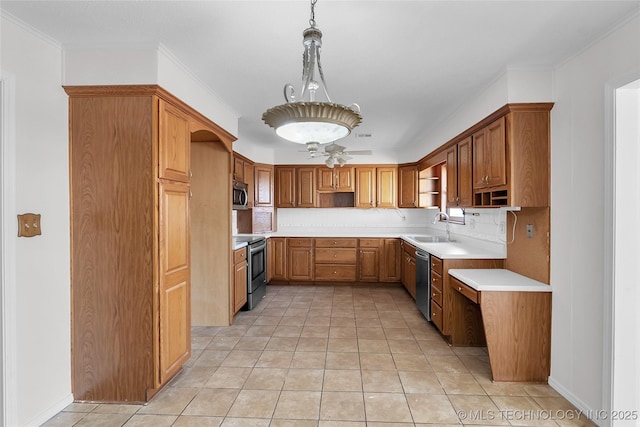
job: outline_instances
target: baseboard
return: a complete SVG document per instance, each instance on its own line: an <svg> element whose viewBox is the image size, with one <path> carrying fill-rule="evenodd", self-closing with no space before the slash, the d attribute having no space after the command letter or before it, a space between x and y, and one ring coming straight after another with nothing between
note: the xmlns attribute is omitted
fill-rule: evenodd
<svg viewBox="0 0 640 427"><path fill-rule="evenodd" d="M554 379L553 377L549 376L548 380L548 384L555 390L563 397L576 407L581 412L581 416L583 416L589 419L593 422L600 427L604 427L608 424L605 424L605 420L597 419L593 418L594 414L597 414L599 410L592 408L568 390L561 384Z"/></svg>
<svg viewBox="0 0 640 427"><path fill-rule="evenodd" d="M33 426L34 427L40 426L57 414L69 405L74 402L73 394L69 394L55 404L50 407L27 422L25 425L29 427Z"/></svg>

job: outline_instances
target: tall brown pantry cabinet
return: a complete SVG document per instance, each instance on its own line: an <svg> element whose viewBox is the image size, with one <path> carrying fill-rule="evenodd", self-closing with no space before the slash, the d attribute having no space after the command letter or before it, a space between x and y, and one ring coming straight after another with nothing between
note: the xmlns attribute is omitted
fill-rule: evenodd
<svg viewBox="0 0 640 427"><path fill-rule="evenodd" d="M109 86L65 87L69 97L70 143L71 255L72 339L72 385L75 401L116 402L146 402L178 372L190 356L191 301L190 182L190 148L193 137L203 139L202 132L194 132L194 122L203 123L203 118L159 87L149 86Z"/></svg>

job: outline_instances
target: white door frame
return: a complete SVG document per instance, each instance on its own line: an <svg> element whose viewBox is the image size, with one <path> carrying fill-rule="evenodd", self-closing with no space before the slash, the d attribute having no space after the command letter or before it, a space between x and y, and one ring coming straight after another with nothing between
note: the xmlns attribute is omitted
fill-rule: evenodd
<svg viewBox="0 0 640 427"><path fill-rule="evenodd" d="M604 426L611 426L616 423L612 422L610 415L613 410L624 410L624 408L616 408L616 398L614 394L615 356L615 340L616 318L621 316L620 310L616 311L615 303L616 287L616 255L615 251L616 237L616 193L617 189L616 172L616 90L640 78L640 69L609 82L605 86L605 109L604 188L604 235L603 316L604 320L603 331L603 342L602 405L602 415L607 415L605 419L600 418L596 421ZM636 337L629 337L629 343ZM637 211L630 214L637 215ZM625 408L629 409L640 409L638 408Z"/></svg>
<svg viewBox="0 0 640 427"><path fill-rule="evenodd" d="M0 79L0 190L0 199L2 206L0 228L0 305L2 310L0 322L2 369L2 386L0 404L0 424L8 426L17 425L17 380L16 376L17 362L16 349L17 345L16 326L16 248L17 224L15 204L15 163L16 159L15 132L15 76L1 70Z"/></svg>

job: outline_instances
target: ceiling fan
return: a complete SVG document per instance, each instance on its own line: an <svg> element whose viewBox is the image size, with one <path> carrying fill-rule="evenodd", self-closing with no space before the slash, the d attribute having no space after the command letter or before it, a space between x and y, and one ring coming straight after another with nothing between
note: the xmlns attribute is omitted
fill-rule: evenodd
<svg viewBox="0 0 640 427"><path fill-rule="evenodd" d="M327 157L325 163L327 167L332 168L337 164L342 167L346 162L352 158L351 155L372 155L372 150L345 151L346 147L333 143L331 143L324 147L324 151L319 151L319 143L315 142L306 143L307 149L306 151L309 153L309 158L314 158L318 156L323 156Z"/></svg>

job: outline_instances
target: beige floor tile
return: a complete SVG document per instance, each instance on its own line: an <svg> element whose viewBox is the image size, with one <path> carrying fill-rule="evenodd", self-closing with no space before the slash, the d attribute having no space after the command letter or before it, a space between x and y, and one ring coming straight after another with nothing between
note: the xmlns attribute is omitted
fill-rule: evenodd
<svg viewBox="0 0 640 427"><path fill-rule="evenodd" d="M280 322L281 318L280 316L273 316L261 315L256 318L254 325L276 325Z"/></svg>
<svg viewBox="0 0 640 427"><path fill-rule="evenodd" d="M463 364L471 373L476 374L487 374L490 376L491 372L491 368L488 360L483 357L471 356L459 355L458 357Z"/></svg>
<svg viewBox="0 0 640 427"><path fill-rule="evenodd" d="M72 426L79 422L83 418L88 414L85 412L60 412L51 418L42 425L42 427L65 427Z"/></svg>
<svg viewBox="0 0 640 427"><path fill-rule="evenodd" d="M359 354L356 352L338 352L328 351L326 355L326 369L360 369L360 365ZM331 340L328 346L331 347Z"/></svg>
<svg viewBox="0 0 640 427"><path fill-rule="evenodd" d="M306 318L306 317L308 313L308 309L303 309L293 308L289 307L286 311L283 316L284 317L302 317Z"/></svg>
<svg viewBox="0 0 640 427"><path fill-rule="evenodd" d="M486 393L484 389L480 385L472 374L464 373L448 373L436 372L436 375L446 393L450 395L454 394L477 395L485 395Z"/></svg>
<svg viewBox="0 0 640 427"><path fill-rule="evenodd" d="M202 389L185 409L181 415L223 416L225 416L230 408L239 392L238 390L228 389Z"/></svg>
<svg viewBox="0 0 640 427"><path fill-rule="evenodd" d="M361 369L366 370L395 370L396 366L392 357L390 353L360 353L360 361Z"/></svg>
<svg viewBox="0 0 640 427"><path fill-rule="evenodd" d="M506 418L512 426L544 426L555 427L556 423L550 416L546 416L546 412L542 411L542 409L531 397L521 396L492 396L492 400L501 411L501 417Z"/></svg>
<svg viewBox="0 0 640 427"><path fill-rule="evenodd" d="M422 354L400 353L393 353L392 355L395 365L398 370L407 371L429 372L433 372L433 370L428 362L426 357Z"/></svg>
<svg viewBox="0 0 640 427"><path fill-rule="evenodd" d="M379 340L369 339L358 339L358 348L360 353L390 353L389 346L386 339Z"/></svg>
<svg viewBox="0 0 640 427"><path fill-rule="evenodd" d="M384 422L368 422L366 427L414 427L414 423L404 423Z"/></svg>
<svg viewBox="0 0 640 427"><path fill-rule="evenodd" d="M224 419L223 417L212 417L190 416L183 416L178 417L176 421L173 425L173 427L219 427Z"/></svg>
<svg viewBox="0 0 640 427"><path fill-rule="evenodd" d="M428 356L437 355L444 355L453 356L455 355L451 349L451 348L440 336L435 339L427 340L422 340L418 339L417 341L424 354Z"/></svg>
<svg viewBox="0 0 640 427"><path fill-rule="evenodd" d="M240 341L241 337L239 336L216 336L209 344L207 347L208 350L232 350L239 341Z"/></svg>
<svg viewBox="0 0 640 427"><path fill-rule="evenodd" d="M220 366L225 359L230 353L230 351L224 350L213 350L207 349L202 352L193 365L195 367L215 367Z"/></svg>
<svg viewBox="0 0 640 427"><path fill-rule="evenodd" d="M130 427L169 427L173 425L177 418L177 416L165 415L133 415L123 426Z"/></svg>
<svg viewBox="0 0 640 427"><path fill-rule="evenodd" d="M246 367L253 367L263 352L259 351L243 350L232 350L229 354L221 364L221 366Z"/></svg>
<svg viewBox="0 0 640 427"><path fill-rule="evenodd" d="M330 324L330 309L311 309L307 318L305 322L305 326L324 326L328 327Z"/></svg>
<svg viewBox="0 0 640 427"><path fill-rule="evenodd" d="M266 347L265 346L265 350L270 351L295 351L296 345L297 347L298 337L277 337L273 336L275 337L271 337Z"/></svg>
<svg viewBox="0 0 640 427"><path fill-rule="evenodd" d="M219 367L206 383L203 387L210 388L224 388L241 389L252 371L252 368L240 367Z"/></svg>
<svg viewBox="0 0 640 427"><path fill-rule="evenodd" d="M331 326L329 333L329 338L333 339L336 338L357 338L357 331L355 327L341 327Z"/></svg>
<svg viewBox="0 0 640 427"><path fill-rule="evenodd" d="M362 381L361 372L358 370L334 370L326 369L324 373L323 391L355 391L362 392Z"/></svg>
<svg viewBox="0 0 640 427"><path fill-rule="evenodd" d="M88 413L80 420L74 426L87 427L105 427L120 426L124 425L131 416L132 415L120 414L104 414Z"/></svg>
<svg viewBox="0 0 640 427"><path fill-rule="evenodd" d="M378 371L362 370L362 387L365 392L384 392L395 393L397 392L402 393L403 389L397 372L393 370L383 371Z"/></svg>
<svg viewBox="0 0 640 427"><path fill-rule="evenodd" d="M148 404L141 407L136 413L143 414L166 415L179 415L199 392L200 388L182 388L168 387L161 390Z"/></svg>
<svg viewBox="0 0 640 427"><path fill-rule="evenodd" d="M529 396L545 397L560 397L559 393L547 384L525 384L525 390Z"/></svg>
<svg viewBox="0 0 640 427"><path fill-rule="evenodd" d="M415 337L409 328L392 328L384 327L383 330L385 334L386 339L391 340L408 340L415 341Z"/></svg>
<svg viewBox="0 0 640 427"><path fill-rule="evenodd" d="M220 427L268 427L271 420L269 419L247 418L233 418L225 418Z"/></svg>
<svg viewBox="0 0 640 427"><path fill-rule="evenodd" d="M457 356L429 355L431 356L427 356L427 360L435 372L448 373L469 373L468 369L464 365Z"/></svg>
<svg viewBox="0 0 640 427"><path fill-rule="evenodd" d="M429 372L399 371L398 373L405 393L434 394L446 394L434 372Z"/></svg>
<svg viewBox="0 0 640 427"><path fill-rule="evenodd" d="M361 339L373 339L382 340L386 338L384 331L381 327L374 327L368 322L366 327L359 327L356 329L357 337ZM366 319L369 320L371 319Z"/></svg>
<svg viewBox="0 0 640 427"><path fill-rule="evenodd" d="M280 323L275 330L273 334L274 337L292 337L299 338L302 331L302 326L294 326L284 325Z"/></svg>
<svg viewBox="0 0 640 427"><path fill-rule="evenodd" d="M356 315L356 320L361 318L364 319L379 319L379 315L377 310L375 309L375 305L368 303L364 303L354 307L355 317Z"/></svg>
<svg viewBox="0 0 640 427"><path fill-rule="evenodd" d="M269 341L269 336L249 336L245 335L245 336L241 338L234 348L234 349L239 350L264 350Z"/></svg>
<svg viewBox="0 0 640 427"><path fill-rule="evenodd" d="M319 423L315 420L293 420L277 419L273 419L271 422L270 427L317 427Z"/></svg>
<svg viewBox="0 0 640 427"><path fill-rule="evenodd" d="M327 338L329 335L329 326L313 326L304 324L301 334L301 337L306 337Z"/></svg>
<svg viewBox="0 0 640 427"><path fill-rule="evenodd" d="M283 386L287 373L287 369L275 368L254 368L244 385L243 389L272 390L281 390Z"/></svg>
<svg viewBox="0 0 640 427"><path fill-rule="evenodd" d="M254 366L257 367L286 368L289 368L294 352L292 351L264 351Z"/></svg>
<svg viewBox="0 0 640 427"><path fill-rule="evenodd" d="M483 388L488 395L495 396L528 396L526 383L508 382L493 382L491 378L491 372L479 374L473 372L473 374L477 381Z"/></svg>
<svg viewBox="0 0 640 427"><path fill-rule="evenodd" d="M322 390L324 374L324 369L289 369L285 381L283 388L285 390L295 390L318 391Z"/></svg>
<svg viewBox="0 0 640 427"><path fill-rule="evenodd" d="M191 343L191 347L192 351L196 349L203 349L207 347L213 338L209 336L192 336Z"/></svg>
<svg viewBox="0 0 640 427"><path fill-rule="evenodd" d="M454 408L446 395L428 394L419 394L409 393L406 395L408 404L410 408L413 419L416 423L449 423L454 424L459 422L458 416Z"/></svg>
<svg viewBox="0 0 640 427"><path fill-rule="evenodd" d="M465 425L469 424L476 425L507 425L510 423L500 415L499 408L495 405L489 396L484 395L448 395L449 399L460 419Z"/></svg>
<svg viewBox="0 0 640 427"><path fill-rule="evenodd" d="M333 338L329 337L327 350L330 352L358 352L358 343L357 338Z"/></svg>
<svg viewBox="0 0 640 427"><path fill-rule="evenodd" d="M401 318L386 318L381 316L380 320L382 325L384 329L389 329L406 328L408 331L408 327L404 319L400 317Z"/></svg>
<svg viewBox="0 0 640 427"><path fill-rule="evenodd" d="M290 368L324 368L325 364L326 352L300 352L296 351L293 356Z"/></svg>
<svg viewBox="0 0 640 427"><path fill-rule="evenodd" d="M264 418L271 419L280 393L276 390L251 390L243 389L239 393L229 411L226 417L259 418Z"/></svg>
<svg viewBox="0 0 640 427"><path fill-rule="evenodd" d="M367 421L398 422L413 422L407 401L403 393L365 393L364 397Z"/></svg>
<svg viewBox="0 0 640 427"><path fill-rule="evenodd" d="M273 417L283 419L318 420L320 409L321 392L311 391L285 391L281 392Z"/></svg>
<svg viewBox="0 0 640 427"><path fill-rule="evenodd" d="M280 321L279 325L286 326L303 327L306 322L306 316L283 316L282 320Z"/></svg>
<svg viewBox="0 0 640 427"><path fill-rule="evenodd" d="M315 352L322 351L326 351L327 347L328 339L326 338L302 337L299 338L298 344L296 348L296 352L315 351Z"/></svg>
<svg viewBox="0 0 640 427"><path fill-rule="evenodd" d="M422 356L422 351L415 340L410 339L402 340L396 340L388 339L387 342L389 346L391 353L398 353L421 354Z"/></svg>
<svg viewBox="0 0 640 427"><path fill-rule="evenodd" d="M322 397L322 401L320 411L320 419L330 421L365 421L365 411L362 392L323 392Z"/></svg>
<svg viewBox="0 0 640 427"><path fill-rule="evenodd" d="M334 317L332 313L330 326L333 328L334 327L356 328L355 319L352 317Z"/></svg>
<svg viewBox="0 0 640 427"><path fill-rule="evenodd" d="M100 404L92 403L77 403L75 402L70 404L62 410L65 412L81 412L86 413L91 412Z"/></svg>
<svg viewBox="0 0 640 427"><path fill-rule="evenodd" d="M182 372L178 373L169 383L169 387L188 388L200 388L204 385L218 368L218 367L213 366L211 367L191 367L183 368Z"/></svg>

